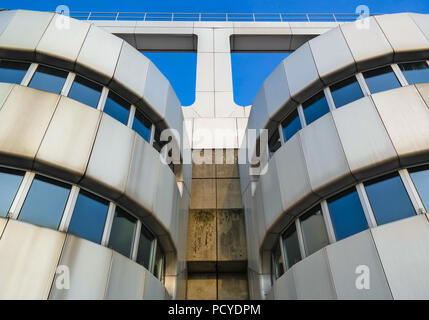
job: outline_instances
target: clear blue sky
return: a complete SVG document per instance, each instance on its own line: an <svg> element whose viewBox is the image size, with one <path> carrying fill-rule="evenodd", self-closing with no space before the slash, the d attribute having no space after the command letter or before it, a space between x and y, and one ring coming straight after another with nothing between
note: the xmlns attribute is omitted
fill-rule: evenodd
<svg viewBox="0 0 429 320"><path fill-rule="evenodd" d="M212 12L219 13L243 13L247 12L268 13L354 13L357 6L363 4L367 5L372 13L388 13L408 11L424 13L429 13L429 0L368 0L364 1L346 0L319 1L315 0L189 0L148 0L144 1L116 0L97 0L93 1L71 0L64 2L49 0L38 1L22 0L3 0L0 5L1 8L16 9L45 10L54 11L58 5L65 4L73 11L171 12L204 13ZM251 103L263 81L287 54L283 53L233 53L231 57L233 73L234 99L240 105L247 105ZM196 60L196 53L145 53L158 67L170 81L183 105L190 105L194 101ZM252 68L247 67L252 64Z"/></svg>

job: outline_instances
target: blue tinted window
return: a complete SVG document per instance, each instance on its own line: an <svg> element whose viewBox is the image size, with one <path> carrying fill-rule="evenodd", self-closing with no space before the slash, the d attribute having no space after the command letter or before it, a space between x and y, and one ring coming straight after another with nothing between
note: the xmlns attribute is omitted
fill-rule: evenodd
<svg viewBox="0 0 429 320"><path fill-rule="evenodd" d="M328 205L331 216L331 218L335 231L337 240L340 240L362 231L368 228L367 222L365 216L359 197L355 188L353 188L342 193L328 200Z"/></svg>
<svg viewBox="0 0 429 320"><path fill-rule="evenodd" d="M285 263L286 269L288 269L301 260L301 255L295 223L294 223L282 234L282 241L285 254L285 259L286 259Z"/></svg>
<svg viewBox="0 0 429 320"><path fill-rule="evenodd" d="M295 110L282 122L283 132L283 133L285 141L289 140L292 136L302 128L301 125L297 110Z"/></svg>
<svg viewBox="0 0 429 320"><path fill-rule="evenodd" d="M20 62L10 61L4 60L0 60L0 82L3 82L20 84L26 73L30 65L31 64Z"/></svg>
<svg viewBox="0 0 429 320"><path fill-rule="evenodd" d="M70 190L70 186L41 176L36 176L32 183L31 187L19 215L18 220L25 221L37 225L54 229L57 229L60 223Z"/></svg>
<svg viewBox="0 0 429 320"><path fill-rule="evenodd" d="M1 169L0 172L0 217L6 217L9 211L10 207L18 189L23 178L23 173L13 170L5 169Z"/></svg>
<svg viewBox="0 0 429 320"><path fill-rule="evenodd" d="M41 65L39 65L28 86L37 89L59 94L61 91L67 77L68 73L62 70L57 69Z"/></svg>
<svg viewBox="0 0 429 320"><path fill-rule="evenodd" d="M415 215L414 209L403 184L398 174L394 174L365 183L366 191L373 211L378 224L380 225L408 217Z"/></svg>
<svg viewBox="0 0 429 320"><path fill-rule="evenodd" d="M137 109L136 108L135 116L132 127L141 137L147 141L149 141L150 140L151 122L146 118L142 112Z"/></svg>
<svg viewBox="0 0 429 320"><path fill-rule="evenodd" d="M371 93L375 93L388 90L395 88L400 87L400 83L397 78L390 66L384 67L368 71L363 73L365 79L368 87Z"/></svg>
<svg viewBox="0 0 429 320"><path fill-rule="evenodd" d="M102 86L91 81L85 78L78 76L77 75L67 96L82 103L92 107L97 108L98 103L102 90Z"/></svg>
<svg viewBox="0 0 429 320"><path fill-rule="evenodd" d="M120 208L116 206L116 212L113 220L112 227L109 240L109 247L122 254L127 257L131 258L134 239L136 230L137 220L133 217Z"/></svg>
<svg viewBox="0 0 429 320"><path fill-rule="evenodd" d="M300 221L304 244L305 249L307 256L317 251L325 246L329 244L329 241L325 225L324 220L320 206L317 206L311 210L300 217Z"/></svg>
<svg viewBox="0 0 429 320"><path fill-rule="evenodd" d="M278 130L274 130L274 132L271 137L270 137L268 142L269 146L269 151L272 153L276 152L281 146L280 138Z"/></svg>
<svg viewBox="0 0 429 320"><path fill-rule="evenodd" d="M150 261L152 253L153 242L154 238L149 231L144 228L144 226L142 226L141 233L139 240L139 244L136 262L140 264L146 268L147 269L149 269L150 265Z"/></svg>
<svg viewBox="0 0 429 320"><path fill-rule="evenodd" d="M410 174L411 177L417 190L424 205L426 209L426 211L429 211L429 166L425 166L423 167L419 167L412 169L409 170Z"/></svg>
<svg viewBox="0 0 429 320"><path fill-rule="evenodd" d="M78 197L68 230L68 232L77 236L100 244L103 233L106 218L108 209L108 202L96 196L81 190Z"/></svg>
<svg viewBox="0 0 429 320"><path fill-rule="evenodd" d="M336 107L338 108L363 97L363 93L355 77L353 76L330 87L332 96Z"/></svg>
<svg viewBox="0 0 429 320"><path fill-rule="evenodd" d="M413 84L420 83L429 82L429 68L426 62L427 61L419 61L421 62L416 62L399 64L399 66L409 84Z"/></svg>
<svg viewBox="0 0 429 320"><path fill-rule="evenodd" d="M323 91L322 91L311 98L304 103L303 104L304 113L307 125L311 124L313 122L329 112L329 107L325 96Z"/></svg>
<svg viewBox="0 0 429 320"><path fill-rule="evenodd" d="M119 96L111 91L110 90L103 111L111 116L125 125L127 125L128 119L129 114L130 104L123 99Z"/></svg>

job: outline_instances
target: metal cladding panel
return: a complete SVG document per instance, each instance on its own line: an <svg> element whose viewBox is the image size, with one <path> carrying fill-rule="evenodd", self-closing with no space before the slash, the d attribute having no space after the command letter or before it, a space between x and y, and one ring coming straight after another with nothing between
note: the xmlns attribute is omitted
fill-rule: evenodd
<svg viewBox="0 0 429 320"><path fill-rule="evenodd" d="M37 46L36 51L36 59L41 62L60 67L69 69L74 67L77 58L90 26L90 24L88 23L73 19L67 19L62 15L56 14L50 23Z"/></svg>
<svg viewBox="0 0 429 320"><path fill-rule="evenodd" d="M285 59L284 62L286 73L287 81L292 98L300 103L301 103L312 96L323 88L323 84L320 78L309 43L305 43Z"/></svg>
<svg viewBox="0 0 429 320"><path fill-rule="evenodd" d="M345 186L354 182L353 178L350 171L331 113L328 114L317 120L300 131L302 146L305 159L307 166L310 181L313 191L320 196L324 196L335 190Z"/></svg>
<svg viewBox="0 0 429 320"><path fill-rule="evenodd" d="M426 105L429 107L429 83L419 83L421 84L416 84L415 86L417 89L419 93L423 99Z"/></svg>
<svg viewBox="0 0 429 320"><path fill-rule="evenodd" d="M131 208L138 215L143 216L153 211L155 201L158 182L161 163L160 155L155 149L136 133L134 141L133 153L124 196L119 199L119 203L123 204L127 207Z"/></svg>
<svg viewBox="0 0 429 320"><path fill-rule="evenodd" d="M142 54L129 44L126 42L123 43L119 57L110 87L132 103L136 103L143 96L148 68L150 61Z"/></svg>
<svg viewBox="0 0 429 320"><path fill-rule="evenodd" d="M81 183L85 187L105 195L113 199L119 198L125 191L135 137L136 133L108 115L103 113L98 131L85 175Z"/></svg>
<svg viewBox="0 0 429 320"><path fill-rule="evenodd" d="M1 237L6 226L7 225L8 219L2 218L0 218L0 240L1 238Z"/></svg>
<svg viewBox="0 0 429 320"><path fill-rule="evenodd" d="M337 27L309 41L309 43L316 65L319 74L323 82L327 85L342 79L346 77L350 74L356 72L356 65L354 59L346 41L340 28Z"/></svg>
<svg viewBox="0 0 429 320"><path fill-rule="evenodd" d="M0 299L16 299L20 300L25 299L47 299L49 294L56 270L58 262L65 239L65 234L60 232L9 219L0 241Z"/></svg>
<svg viewBox="0 0 429 320"><path fill-rule="evenodd" d="M420 215L384 225L371 230L375 243L378 252L394 299L429 299L429 280L427 268L429 261L429 224L426 215Z"/></svg>
<svg viewBox="0 0 429 320"><path fill-rule="evenodd" d="M0 111L3 106L4 103L9 95L11 91L14 86L13 84L5 83L0 83Z"/></svg>
<svg viewBox="0 0 429 320"><path fill-rule="evenodd" d="M81 179L85 172L96 136L98 127L101 117L101 112L66 97L61 97L39 149L37 153L34 166L36 170L70 181L77 183Z"/></svg>
<svg viewBox="0 0 429 320"><path fill-rule="evenodd" d="M108 285L105 298L108 300L139 300L143 299L144 281L146 269L135 262L125 257L118 253L113 252L112 261Z"/></svg>
<svg viewBox="0 0 429 320"><path fill-rule="evenodd" d="M59 97L58 95L20 86L14 86L6 101L0 111L0 158L2 163L31 169L33 160L41 143L47 128L55 110Z"/></svg>
<svg viewBox="0 0 429 320"><path fill-rule="evenodd" d="M154 275L149 272L145 272L144 291L143 299L146 300L165 300L166 298L166 294L165 296L166 291L163 285Z"/></svg>
<svg viewBox="0 0 429 320"><path fill-rule="evenodd" d="M90 78L95 79L106 85L112 79L123 43L123 40L93 25L91 26L77 58L76 69L77 72Z"/></svg>
<svg viewBox="0 0 429 320"><path fill-rule="evenodd" d="M167 95L167 103L165 111L163 118L167 124L169 128L176 130L179 136L177 138L174 134L174 140L176 145L181 151L181 147L184 141L183 132L184 119L181 104L174 91L172 87L169 84Z"/></svg>
<svg viewBox="0 0 429 320"><path fill-rule="evenodd" d="M100 300L105 298L111 266L112 258L112 250L94 243L68 234L63 249L58 265L67 266L70 272L70 286L67 290L56 287L57 275L49 296L49 300Z"/></svg>
<svg viewBox="0 0 429 320"><path fill-rule="evenodd" d="M399 166L398 157L381 119L370 97L364 97L332 112L333 117L348 163L352 173L357 179L362 180L381 173L391 171Z"/></svg>
<svg viewBox="0 0 429 320"><path fill-rule="evenodd" d="M3 12L1 17L5 17L9 22L0 36L0 58L25 59L33 60L35 57L35 53L36 47L54 15L53 13L19 10L13 12L13 18L8 12Z"/></svg>
<svg viewBox="0 0 429 320"><path fill-rule="evenodd" d="M7 27L9 23L16 13L18 11L14 10L5 10L0 12L0 35L2 34Z"/></svg>
<svg viewBox="0 0 429 320"><path fill-rule="evenodd" d="M427 39L408 13L402 13L398 14L382 15L374 17L394 50L394 61L428 58L429 54L429 40Z"/></svg>
<svg viewBox="0 0 429 320"><path fill-rule="evenodd" d="M272 287L273 294L275 300L297 300L297 294L295 286L294 273L294 267L288 270L279 278L275 281Z"/></svg>
<svg viewBox="0 0 429 320"><path fill-rule="evenodd" d="M259 182L252 200L253 200L253 206L254 210L252 210L253 221L254 229L256 233L257 239L257 245L258 251L263 242L265 235L267 232L266 222L264 210L263 198L262 194L261 183Z"/></svg>
<svg viewBox="0 0 429 320"><path fill-rule="evenodd" d="M414 86L409 86L378 93L371 96L396 150L402 165L413 164L420 161L426 161L429 150L429 110L422 98Z"/></svg>
<svg viewBox="0 0 429 320"><path fill-rule="evenodd" d="M259 90L252 104L252 108L250 114L248 122L248 128L251 129L257 129L257 130L265 128L269 120L268 108L267 107L267 102L265 94L265 85L263 84Z"/></svg>
<svg viewBox="0 0 429 320"><path fill-rule="evenodd" d="M256 237L255 226L255 208L252 202L252 197L250 187L243 195L244 214L246 237L247 253L248 267L254 270L258 270L259 260L258 247L258 237Z"/></svg>
<svg viewBox="0 0 429 320"><path fill-rule="evenodd" d="M419 28L422 31L426 38L427 39L429 40L429 22L428 15L426 14L409 13L410 16Z"/></svg>
<svg viewBox="0 0 429 320"><path fill-rule="evenodd" d="M297 298L301 300L303 299L328 300L337 298L332 278L327 255L325 247L294 265L293 268L294 277L297 294Z"/></svg>
<svg viewBox="0 0 429 320"><path fill-rule="evenodd" d="M368 69L382 65L391 63L393 60L393 50L380 27L373 16L354 23L346 23L341 25L340 27L355 61L357 66L357 71Z"/></svg>
<svg viewBox="0 0 429 320"><path fill-rule="evenodd" d="M383 269L382 265L372 238L370 229L362 232L330 245L326 247L332 278L338 299L360 299L369 300L380 299L384 300L393 299ZM357 279L361 273L357 268L360 266L365 266L369 268L370 272L370 289L358 289L356 285Z"/></svg>

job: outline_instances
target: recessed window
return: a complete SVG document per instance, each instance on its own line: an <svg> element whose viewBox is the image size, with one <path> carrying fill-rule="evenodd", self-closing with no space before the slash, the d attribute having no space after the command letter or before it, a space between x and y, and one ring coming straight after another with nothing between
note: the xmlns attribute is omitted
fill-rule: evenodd
<svg viewBox="0 0 429 320"><path fill-rule="evenodd" d="M68 74L67 72L62 70L42 65L39 65L36 70L28 86L37 89L47 91L58 94L60 94Z"/></svg>
<svg viewBox="0 0 429 320"><path fill-rule="evenodd" d="M305 250L306 254L310 255L315 252L329 244L329 241L323 216L320 206L317 206L311 210L300 217L300 221L301 227Z"/></svg>
<svg viewBox="0 0 429 320"><path fill-rule="evenodd" d="M137 223L137 219L133 217L119 207L116 207L116 210L112 225L108 246L118 252L129 258L133 257L132 256L133 243L135 238L135 234Z"/></svg>
<svg viewBox="0 0 429 320"><path fill-rule="evenodd" d="M103 110L103 111L111 116L125 125L127 125L128 121L129 114L130 108L130 103L129 103L123 99L118 95L111 91L110 90Z"/></svg>
<svg viewBox="0 0 429 320"><path fill-rule="evenodd" d="M377 179L365 183L365 188L373 211L378 224L381 225L415 215L413 206L400 177L397 173L395 173L390 175Z"/></svg>
<svg viewBox="0 0 429 320"><path fill-rule="evenodd" d="M399 67L404 75L407 81L410 85L412 84L429 82L429 67L426 61L421 61L417 62L405 63L399 64Z"/></svg>
<svg viewBox="0 0 429 320"><path fill-rule="evenodd" d="M0 82L2 82L20 84L26 73L30 65L29 63L20 62L5 60L0 60Z"/></svg>
<svg viewBox="0 0 429 320"><path fill-rule="evenodd" d="M101 198L82 190L79 193L69 227L67 232L96 243L100 243L102 238L109 205L107 201Z"/></svg>
<svg viewBox="0 0 429 320"><path fill-rule="evenodd" d="M279 278L283 275L284 271L284 264L281 252L281 250L279 242L277 242L277 244L274 248L272 252L272 274L274 278L273 280L275 280Z"/></svg>
<svg viewBox="0 0 429 320"><path fill-rule="evenodd" d="M323 91L322 91L317 94L302 104L304 110L304 114L307 126L313 122L329 112L330 110L325 96Z"/></svg>
<svg viewBox="0 0 429 320"><path fill-rule="evenodd" d="M285 269L289 269L295 264L301 260L301 255L298 238L295 223L294 223L282 234L282 240L284 251L286 261L285 262Z"/></svg>
<svg viewBox="0 0 429 320"><path fill-rule="evenodd" d="M19 187L22 181L24 173L19 171L2 168L0 171L0 217L6 217L8 213Z"/></svg>
<svg viewBox="0 0 429 320"><path fill-rule="evenodd" d="M98 102L101 96L102 86L98 84L83 77L76 76L71 87L68 97L69 97L82 103L97 109Z"/></svg>
<svg viewBox="0 0 429 320"><path fill-rule="evenodd" d="M359 84L358 83L355 76L354 76L335 84L330 87L331 93L336 107L338 108L363 97L364 96Z"/></svg>
<svg viewBox="0 0 429 320"><path fill-rule="evenodd" d="M18 220L53 229L58 229L67 201L71 188L69 185L37 175L32 182L31 186L19 215Z"/></svg>
<svg viewBox="0 0 429 320"><path fill-rule="evenodd" d="M153 235L143 226L142 226L139 240L139 244L136 262L140 264L149 270L150 268L150 263L153 249L154 239Z"/></svg>
<svg viewBox="0 0 429 320"><path fill-rule="evenodd" d="M399 81L393 71L390 65L383 67L368 71L363 73L363 75L366 81L367 85L369 89L372 94L383 91L389 90L395 88L397 88L401 86Z"/></svg>
<svg viewBox="0 0 429 320"><path fill-rule="evenodd" d="M277 151L281 146L280 138L278 129L277 131L276 129L273 134L271 136L268 142L269 148L270 153L273 153Z"/></svg>
<svg viewBox="0 0 429 320"><path fill-rule="evenodd" d="M360 232L368 228L367 222L365 216L359 197L355 188L352 188L341 193L327 200L328 205L337 240L341 240L345 238Z"/></svg>
<svg viewBox="0 0 429 320"><path fill-rule="evenodd" d="M408 170L415 186L423 203L423 204L426 209L426 211L429 211L429 166L422 166L414 168Z"/></svg>
<svg viewBox="0 0 429 320"><path fill-rule="evenodd" d="M165 260L165 256L163 251L161 247L158 244L155 257L154 273L153 273L155 277L159 279L162 283L164 280Z"/></svg>
<svg viewBox="0 0 429 320"><path fill-rule="evenodd" d="M151 123L149 120L140 110L136 109L135 113L135 117L134 119L132 128L144 139L149 142L150 138L151 128Z"/></svg>
<svg viewBox="0 0 429 320"><path fill-rule="evenodd" d="M302 128L298 113L296 109L291 112L281 124L283 129L283 132L284 140L287 141L296 133Z"/></svg>

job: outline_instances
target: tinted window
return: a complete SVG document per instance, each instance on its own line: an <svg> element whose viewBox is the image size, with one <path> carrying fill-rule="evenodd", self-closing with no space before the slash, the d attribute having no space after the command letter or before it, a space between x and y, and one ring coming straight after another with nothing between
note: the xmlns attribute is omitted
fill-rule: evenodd
<svg viewBox="0 0 429 320"><path fill-rule="evenodd" d="M323 91L322 91L311 98L304 103L303 104L304 113L307 125L311 124L313 122L321 117L330 111L329 108L326 98Z"/></svg>
<svg viewBox="0 0 429 320"><path fill-rule="evenodd" d="M150 233L150 232L145 229L142 225L141 234L139 240L139 244L137 257L136 261L147 269L151 268L150 267L150 261L152 253L153 242L154 238Z"/></svg>
<svg viewBox="0 0 429 320"><path fill-rule="evenodd" d="M33 181L18 218L19 220L31 223L37 225L54 229L58 228L64 211L70 190L70 186L41 176L36 176Z"/></svg>
<svg viewBox="0 0 429 320"><path fill-rule="evenodd" d="M61 91L67 77L68 73L62 70L57 69L41 65L39 65L28 86L37 89L59 94Z"/></svg>
<svg viewBox="0 0 429 320"><path fill-rule="evenodd" d="M292 136L302 128L301 125L297 110L294 110L282 123L283 130L283 134L285 141L289 140Z"/></svg>
<svg viewBox="0 0 429 320"><path fill-rule="evenodd" d="M93 242L100 243L102 238L104 227L108 209L108 202L96 196L82 190L81 190L78 197L71 220L68 231L70 233Z"/></svg>
<svg viewBox="0 0 429 320"><path fill-rule="evenodd" d="M375 93L388 90L395 88L400 87L400 84L395 74L390 66L384 67L368 71L363 73L365 79L369 89L371 93Z"/></svg>
<svg viewBox="0 0 429 320"><path fill-rule="evenodd" d="M421 62L416 62L399 64L399 66L403 73L406 79L411 86L411 84L429 82L429 68L426 62L427 61L419 61Z"/></svg>
<svg viewBox="0 0 429 320"><path fill-rule="evenodd" d="M274 280L279 278L284 272L284 267L283 260L281 252L280 244L278 242L272 253L272 273L274 277Z"/></svg>
<svg viewBox="0 0 429 320"><path fill-rule="evenodd" d="M329 244L329 242L323 216L319 205L302 216L301 215L300 220L305 250L307 255L310 255L320 249Z"/></svg>
<svg viewBox="0 0 429 320"><path fill-rule="evenodd" d="M411 202L404 186L398 174L393 174L382 178L371 181L365 184L366 191L373 211L378 224L380 225L408 217L413 216L415 213Z"/></svg>
<svg viewBox="0 0 429 320"><path fill-rule="evenodd" d="M142 112L136 109L135 116L133 123L133 127L132 127L141 137L147 141L151 140L150 139L151 126L151 122L144 116Z"/></svg>
<svg viewBox="0 0 429 320"><path fill-rule="evenodd" d="M425 167L421 167L410 169L409 172L411 177L418 192L426 210L427 211L429 211L429 166L423 166Z"/></svg>
<svg viewBox="0 0 429 320"><path fill-rule="evenodd" d="M13 170L5 169L1 169L0 172L0 217L6 217L9 211L11 205L13 201L21 182L23 178L23 173Z"/></svg>
<svg viewBox="0 0 429 320"><path fill-rule="evenodd" d="M338 108L363 97L363 93L355 77L353 76L330 87L332 96L336 107Z"/></svg>
<svg viewBox="0 0 429 320"><path fill-rule="evenodd" d="M285 260L286 258L285 265L286 269L290 269L293 265L301 260L301 256L298 239L295 224L292 224L283 234L282 236L283 246L285 253Z"/></svg>
<svg viewBox="0 0 429 320"><path fill-rule="evenodd" d="M130 104L124 100L119 96L111 91L110 90L103 111L111 116L125 125L127 125L128 121L129 114Z"/></svg>
<svg viewBox="0 0 429 320"><path fill-rule="evenodd" d="M3 82L20 84L26 73L30 65L30 64L26 63L11 61L4 60L0 60L0 82Z"/></svg>
<svg viewBox="0 0 429 320"><path fill-rule="evenodd" d="M268 146L269 144L269 151L272 153L276 152L281 146L280 138L278 130L274 130L274 132L270 138L269 141Z"/></svg>
<svg viewBox="0 0 429 320"><path fill-rule="evenodd" d="M102 86L99 85L85 78L78 76L77 75L67 96L82 103L92 107L97 108L98 103L102 90Z"/></svg>
<svg viewBox="0 0 429 320"><path fill-rule="evenodd" d="M131 258L134 239L137 222L137 220L133 217L120 208L116 206L116 210L112 225L109 241L109 247L122 254L127 257Z"/></svg>
<svg viewBox="0 0 429 320"><path fill-rule="evenodd" d="M355 188L353 188L342 193L328 200L328 204L332 222L336 235L337 240L340 240L362 231L368 228L367 222L365 216L359 197Z"/></svg>
<svg viewBox="0 0 429 320"><path fill-rule="evenodd" d="M163 281L164 277L164 265L165 263L164 254L162 250L158 245L157 247L155 259L154 276L157 278L161 281Z"/></svg>

